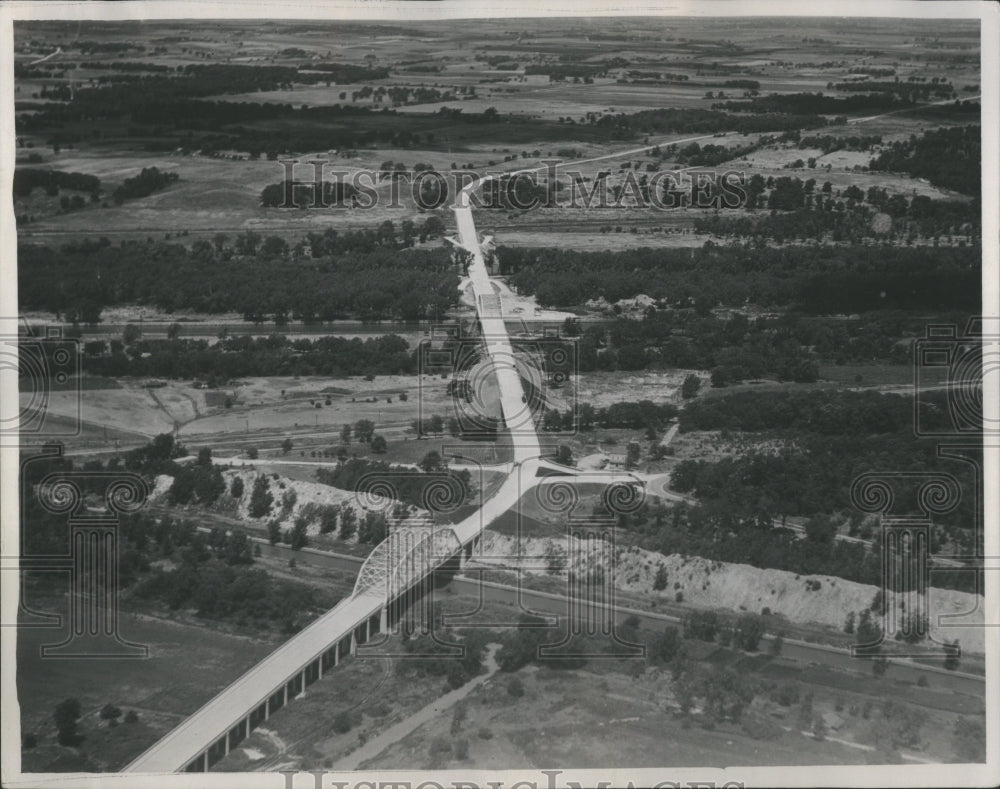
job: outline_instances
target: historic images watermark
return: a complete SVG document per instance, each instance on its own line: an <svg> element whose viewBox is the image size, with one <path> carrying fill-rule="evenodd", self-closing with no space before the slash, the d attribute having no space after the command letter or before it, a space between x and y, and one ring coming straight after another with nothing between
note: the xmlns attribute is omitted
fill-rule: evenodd
<svg viewBox="0 0 1000 789"><path fill-rule="evenodd" d="M913 344L913 436L916 441L937 439L935 458L952 469L870 471L857 476L851 487L851 503L856 510L878 516L879 530L876 546L881 557L881 586L871 609L879 620L859 630L859 641L851 646L854 657L943 657L947 668L956 668L962 650L958 639L948 637L948 628L989 627L992 623L971 621L983 606L977 603L973 610L947 613L933 610L931 600L935 574L967 579L966 587L981 594L985 583L983 454L1000 430L996 418L985 411L984 393L989 377L1000 373L1000 335L996 319L976 316L962 326L955 324L931 324ZM941 525L949 521L964 537L947 551L935 546L942 541Z"/></svg>
<svg viewBox="0 0 1000 789"><path fill-rule="evenodd" d="M145 505L150 488L143 476L119 469L98 471L75 468L65 458L62 440L79 436L83 428L80 340L64 336L58 326L41 331L19 318L16 334L0 337L0 376L17 376L18 406L0 420L0 445L20 450L20 509L19 554L2 556L2 570L19 573L20 590L17 620L2 625L54 631L56 640L40 647L41 658L147 658L149 646L130 642L119 632L119 528L122 515L132 514ZM66 615L37 610L30 595L29 575L58 574L67 578L69 607ZM40 536L52 523L66 529L66 542L62 547Z"/></svg>
<svg viewBox="0 0 1000 789"><path fill-rule="evenodd" d="M59 327L47 327L44 332L32 327L25 319L17 319L17 334L0 336L0 377L17 377L19 397L18 408L0 418L0 446L19 446L23 444L59 440L79 435L82 426L80 385L81 359L79 340L65 337ZM59 395L60 407L57 414L51 407L52 399Z"/></svg>
<svg viewBox="0 0 1000 789"><path fill-rule="evenodd" d="M522 436L534 436L542 420L546 403L561 402L576 424L577 398L573 382L578 380L579 367L578 338L561 336L558 331L529 332L526 327L508 338L469 330L457 323L432 326L427 337L421 339L417 352L419 380L418 422L415 426L419 439L447 434L467 440L495 441L500 430L506 431L515 442ZM513 409L508 403L501 417L495 383L499 374L517 374L525 393L519 408ZM499 314L500 302L498 295L493 302L478 305L485 315ZM439 413L440 389L445 391L451 407L445 417ZM555 436L576 431L572 428L558 432L547 431L546 435Z"/></svg>
<svg viewBox="0 0 1000 789"><path fill-rule="evenodd" d="M528 772L536 777L505 781L501 778L480 783L476 780L454 778L449 781L421 780L411 780L401 777L397 780L386 781L361 779L352 781L336 780L337 773L320 770L310 771L284 770L277 771L284 776L284 789L563 789L580 789L584 785L577 781L562 777L566 772L557 768ZM719 783L713 780L695 780L679 781L666 779L640 784L651 789L744 789L743 781L730 781ZM610 789L615 786L624 789L637 789L637 784L631 781L620 783L620 779L601 779L598 774L588 778L587 786L593 789Z"/></svg>
<svg viewBox="0 0 1000 789"><path fill-rule="evenodd" d="M927 326L925 336L914 342L914 432L917 437L966 437L973 440L984 436L1000 436L1000 421L984 412L983 386L988 378L1000 376L1000 319L993 317L974 317L963 327L953 324L932 324Z"/></svg>
<svg viewBox="0 0 1000 789"><path fill-rule="evenodd" d="M278 208L371 210L377 208L399 209L409 205L428 212L445 206L463 191L467 191L472 209L497 209L526 211L540 208L597 209L653 209L663 211L686 208L735 209L744 205L747 197L744 171L690 168L639 173L631 168L623 171L599 170L593 173L565 167L560 160L548 160L535 169L478 173L471 170L448 170L342 169L325 159L280 159L282 180L263 190L263 205Z"/></svg>

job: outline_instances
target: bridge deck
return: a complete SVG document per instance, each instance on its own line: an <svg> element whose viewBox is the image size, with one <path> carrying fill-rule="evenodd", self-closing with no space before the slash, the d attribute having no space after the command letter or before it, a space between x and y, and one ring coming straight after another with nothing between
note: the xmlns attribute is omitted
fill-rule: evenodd
<svg viewBox="0 0 1000 789"><path fill-rule="evenodd" d="M501 310L489 308L496 305L498 298L491 283L480 246L469 200L469 190L479 187L477 182L461 193L454 208L461 246L473 256L468 271L474 294L480 322L489 353L494 362L494 371L497 378L502 410L513 441L515 463L536 458L540 455L540 447L521 380L514 365L514 354Z"/></svg>
<svg viewBox="0 0 1000 789"><path fill-rule="evenodd" d="M127 766L126 771L153 773L175 772L181 769L248 715L262 702L261 692L271 693L319 657L334 644L381 609L385 602L378 596L363 595L347 598L286 642L200 708Z"/></svg>

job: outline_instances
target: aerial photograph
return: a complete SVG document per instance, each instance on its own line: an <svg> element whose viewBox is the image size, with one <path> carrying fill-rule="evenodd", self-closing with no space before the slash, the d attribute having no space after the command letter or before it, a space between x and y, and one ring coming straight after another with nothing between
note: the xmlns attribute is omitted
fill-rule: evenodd
<svg viewBox="0 0 1000 789"><path fill-rule="evenodd" d="M331 788L325 773L504 771L579 770L985 766L992 610L986 604L984 438L984 357L996 368L998 327L983 315L983 136L981 19L940 17L572 16L453 19L14 19L12 137L6 141L15 232L4 263L16 271L16 310L0 339L0 363L17 371L18 415L2 423L5 513L4 584L18 598L2 634L13 655L3 733L24 774L274 773L274 786Z"/></svg>

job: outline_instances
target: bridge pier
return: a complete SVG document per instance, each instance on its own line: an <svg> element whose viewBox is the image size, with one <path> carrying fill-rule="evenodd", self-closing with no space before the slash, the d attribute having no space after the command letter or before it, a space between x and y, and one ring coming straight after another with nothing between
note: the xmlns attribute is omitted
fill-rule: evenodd
<svg viewBox="0 0 1000 789"><path fill-rule="evenodd" d="M384 634L388 632L389 628L388 621L388 604L382 607L379 616L379 631Z"/></svg>

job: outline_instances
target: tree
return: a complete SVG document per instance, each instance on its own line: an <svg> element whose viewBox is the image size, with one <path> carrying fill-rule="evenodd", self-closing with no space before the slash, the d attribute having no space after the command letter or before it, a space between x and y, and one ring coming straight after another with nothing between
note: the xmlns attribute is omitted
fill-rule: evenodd
<svg viewBox="0 0 1000 789"><path fill-rule="evenodd" d="M290 546L292 550L298 550L304 547L308 544L307 527L307 522L305 518L300 516L296 519L292 529Z"/></svg>
<svg viewBox="0 0 1000 789"><path fill-rule="evenodd" d="M378 454L384 454L387 450L387 443L385 438L378 434L372 435L371 446L372 451Z"/></svg>
<svg viewBox="0 0 1000 789"><path fill-rule="evenodd" d="M573 463L573 456L571 448L565 444L560 444L556 452L555 458L555 462L567 466L571 466Z"/></svg>
<svg viewBox="0 0 1000 789"><path fill-rule="evenodd" d="M519 678L515 676L510 679L507 686L507 690L509 695L515 698L521 698L525 693L523 684Z"/></svg>
<svg viewBox="0 0 1000 789"><path fill-rule="evenodd" d="M212 456L212 451L210 447L203 447L199 449L196 461L197 465L210 467L212 464L211 460Z"/></svg>
<svg viewBox="0 0 1000 789"><path fill-rule="evenodd" d="M765 631L763 618L759 614L747 613L740 616L735 629L735 642L737 647L746 651L756 651L760 640Z"/></svg>
<svg viewBox="0 0 1000 789"><path fill-rule="evenodd" d="M290 438L286 438L281 445L282 453L286 455L292 450L293 446L293 442Z"/></svg>
<svg viewBox="0 0 1000 789"><path fill-rule="evenodd" d="M684 380L681 389L681 396L685 399L689 399L696 396L701 386L701 381L699 377L692 373L687 376Z"/></svg>
<svg viewBox="0 0 1000 789"><path fill-rule="evenodd" d="M358 528L358 536L359 542L376 545L385 539L387 526L385 516L382 512L367 511Z"/></svg>
<svg viewBox="0 0 1000 789"><path fill-rule="evenodd" d="M683 642L680 634L676 627L670 626L666 626L663 631L654 641L652 645L651 655L654 661L665 664L671 663L683 648Z"/></svg>
<svg viewBox="0 0 1000 789"><path fill-rule="evenodd" d="M352 507L346 506L342 508L340 518L340 527L339 538L345 541L349 540L351 536L355 533L357 522L357 513Z"/></svg>
<svg viewBox="0 0 1000 789"><path fill-rule="evenodd" d="M658 568L654 578L653 587L653 591L661 591L667 588L668 580L668 575L665 566L661 565Z"/></svg>
<svg viewBox="0 0 1000 789"><path fill-rule="evenodd" d="M352 428L350 424L345 424L342 429L340 434L342 442L349 445L351 441L352 433Z"/></svg>
<svg viewBox="0 0 1000 789"><path fill-rule="evenodd" d="M68 698L55 707L54 719L58 734L58 742L63 745L76 745L80 739L77 733L77 723L82 711L81 703L75 698Z"/></svg>
<svg viewBox="0 0 1000 789"><path fill-rule="evenodd" d="M354 426L354 432L358 440L363 443L366 443L370 441L375 429L375 424L371 420L361 419L356 422Z"/></svg>
<svg viewBox="0 0 1000 789"><path fill-rule="evenodd" d="M249 459L256 460L258 457L258 451L256 447L251 447L247 449L247 456Z"/></svg>
<svg viewBox="0 0 1000 789"><path fill-rule="evenodd" d="M893 701L887 701L883 706L881 719L872 729L871 738L876 747L885 752L892 752L904 747L912 748L920 746L920 731L927 717L926 713L920 708L899 704Z"/></svg>
<svg viewBox="0 0 1000 789"><path fill-rule="evenodd" d="M830 516L823 514L809 518L805 525L806 536L809 541L820 543L831 543L837 533L837 525Z"/></svg>
<svg viewBox="0 0 1000 789"><path fill-rule="evenodd" d="M270 491L267 478L263 475L258 475L255 480L251 495L249 506L249 515L254 518L260 518L264 517L270 513L273 502L273 497Z"/></svg>
<svg viewBox="0 0 1000 789"><path fill-rule="evenodd" d="M178 338L180 333L180 323L174 322L168 327L167 332L167 337L170 341Z"/></svg>
<svg viewBox="0 0 1000 789"><path fill-rule="evenodd" d="M324 534L333 532L337 529L339 513L339 507L335 506L328 506L323 508L320 517L320 532Z"/></svg>
<svg viewBox="0 0 1000 789"><path fill-rule="evenodd" d="M889 665L887 658L884 656L878 656L873 659L872 668L873 673L876 677L880 677L884 676L888 669Z"/></svg>
<svg viewBox="0 0 1000 789"><path fill-rule="evenodd" d="M231 496L235 499L240 499L244 492L244 485L242 477L237 476L233 478L230 491Z"/></svg>
<svg viewBox="0 0 1000 789"><path fill-rule="evenodd" d="M684 638L695 638L708 642L714 641L719 628L718 615L713 611L693 611L685 617L683 623Z"/></svg>
<svg viewBox="0 0 1000 789"><path fill-rule="evenodd" d="M276 545L281 539L281 531L280 524L276 519L272 519L267 523L269 541L271 545Z"/></svg>
<svg viewBox="0 0 1000 789"><path fill-rule="evenodd" d="M632 468L639 462L641 455L641 448L639 444L634 442L630 442L627 448L626 465L627 468Z"/></svg>
<svg viewBox="0 0 1000 789"><path fill-rule="evenodd" d="M135 710L129 710L125 715L124 722L128 724L133 724L139 721L139 717Z"/></svg>
<svg viewBox="0 0 1000 789"><path fill-rule="evenodd" d="M238 565L253 564L254 546L246 533L239 531L235 531L229 535L223 547L226 563L231 566Z"/></svg>
<svg viewBox="0 0 1000 789"><path fill-rule="evenodd" d="M103 720L107 720L113 726L117 724L117 719L121 717L122 713L121 709L110 703L108 703L100 710L100 718Z"/></svg>
<svg viewBox="0 0 1000 789"><path fill-rule="evenodd" d="M770 654L774 656L780 656L783 648L783 633L780 632L776 634L771 643L770 650Z"/></svg>
<svg viewBox="0 0 1000 789"><path fill-rule="evenodd" d="M439 453L433 450L425 455L418 465L424 472L429 473L442 469L442 459Z"/></svg>
<svg viewBox="0 0 1000 789"><path fill-rule="evenodd" d="M857 627L857 632L859 643L863 645L868 644L876 644L882 637L882 630L880 626L872 621L871 610L867 608L861 612Z"/></svg>
<svg viewBox="0 0 1000 789"><path fill-rule="evenodd" d="M122 339L125 345L129 346L136 342L141 336L141 329L135 324L130 322L126 324L122 335Z"/></svg>
<svg viewBox="0 0 1000 789"><path fill-rule="evenodd" d="M335 716L333 723L334 731L339 734L344 734L350 731L352 727L349 711L342 711Z"/></svg>

